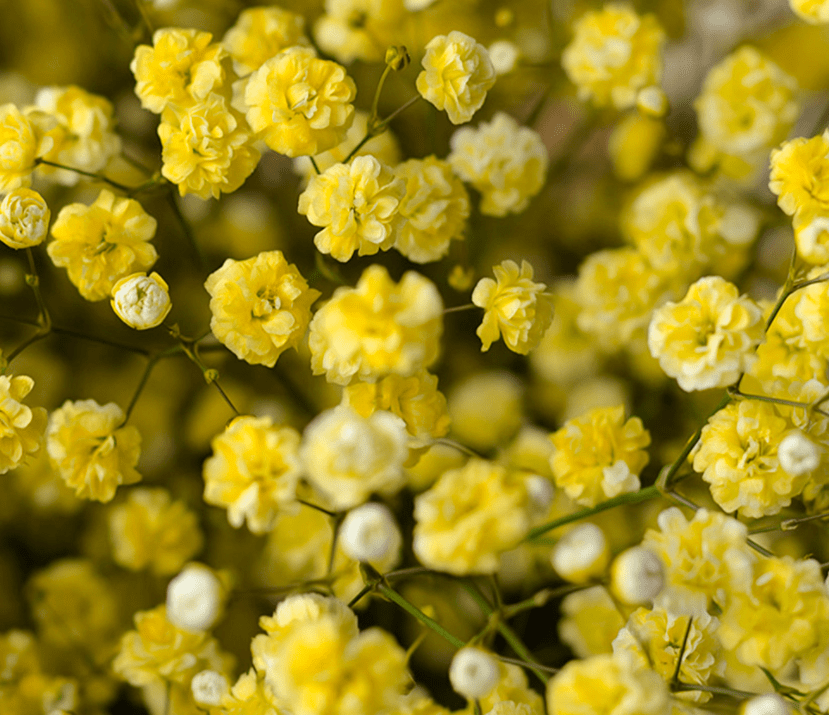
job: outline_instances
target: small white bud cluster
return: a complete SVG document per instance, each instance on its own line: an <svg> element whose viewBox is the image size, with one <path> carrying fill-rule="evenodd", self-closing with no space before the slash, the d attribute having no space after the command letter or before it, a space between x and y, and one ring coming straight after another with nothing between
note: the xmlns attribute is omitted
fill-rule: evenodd
<svg viewBox="0 0 829 715"><path fill-rule="evenodd" d="M783 699L783 698L776 694L764 694L752 698L746 701L741 709L742 715L791 715L792 711Z"/></svg>
<svg viewBox="0 0 829 715"><path fill-rule="evenodd" d="M657 554L646 548L638 546L628 549L617 556L611 567L611 587L613 592L623 603L631 605L644 605L652 602L661 591L664 585L664 564Z"/></svg>
<svg viewBox="0 0 829 715"><path fill-rule="evenodd" d="M378 503L367 503L349 511L340 527L339 538L343 552L352 559L363 562L379 561L384 559L392 553L399 551L402 541L400 531L392 513L386 506Z"/></svg>
<svg viewBox="0 0 829 715"><path fill-rule="evenodd" d="M205 706L216 707L220 706L222 701L223 696L229 692L229 684L227 678L222 674L212 670L204 670L195 675L191 682L191 688L194 699L197 704Z"/></svg>
<svg viewBox="0 0 829 715"><path fill-rule="evenodd" d="M461 649L454 656L449 669L449 679L454 690L461 695L471 700L479 699L490 693L495 687L499 681L500 673L498 662L492 654L475 647L468 646Z"/></svg>
<svg viewBox="0 0 829 715"><path fill-rule="evenodd" d="M191 632L199 632L207 630L213 626L221 610L222 586L218 579L208 567L197 564L190 564L171 580L167 587L166 612L168 621L178 628Z"/></svg>
<svg viewBox="0 0 829 715"><path fill-rule="evenodd" d="M584 583L602 574L608 565L609 559L609 548L605 535L601 528L592 523L584 523L573 528L556 544L551 555L551 563L558 574L564 579L573 583Z"/></svg>
<svg viewBox="0 0 829 715"><path fill-rule="evenodd" d="M793 476L800 476L813 471L819 466L821 458L821 451L819 446L799 430L793 430L786 435L779 444L777 453L780 465L784 471Z"/></svg>

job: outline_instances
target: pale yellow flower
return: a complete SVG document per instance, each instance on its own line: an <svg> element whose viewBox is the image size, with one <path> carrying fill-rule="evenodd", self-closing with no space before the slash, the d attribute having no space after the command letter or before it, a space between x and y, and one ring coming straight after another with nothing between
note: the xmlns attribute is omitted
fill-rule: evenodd
<svg viewBox="0 0 829 715"><path fill-rule="evenodd" d="M448 160L456 174L463 180L473 186L481 195L480 210L484 215L504 216L510 213L519 213L529 206L530 199L540 192L545 182L548 163L547 150L539 134L530 128L521 126L510 116L498 111L490 122L483 122L475 128L464 127L455 131L450 140L451 151Z"/></svg>
<svg viewBox="0 0 829 715"><path fill-rule="evenodd" d="M130 68L136 80L135 92L144 108L159 114L169 105L185 108L194 102L206 99L209 93L221 86L225 78L225 71L220 61L227 55L224 49L219 43L211 43L212 34L193 29L164 28L156 31L153 36L153 46L139 45L136 49Z"/></svg>
<svg viewBox="0 0 829 715"><path fill-rule="evenodd" d="M476 331L482 342L482 351L487 351L493 342L501 336L509 349L520 354L526 354L536 347L552 322L553 312L553 296L546 291L546 284L533 282L533 267L523 259L520 267L513 261L507 260L492 268L496 279L484 278L477 283L471 298L475 305L485 310L483 321Z"/></svg>
<svg viewBox="0 0 829 715"><path fill-rule="evenodd" d="M290 426L275 426L269 417L240 416L234 419L223 432L212 440L213 455L204 462L203 472L205 484L204 499L209 504L226 508L228 521L234 528L238 528L246 521L251 532L261 534L270 530L279 511L294 511L298 505L295 500L300 470L299 456L300 434Z"/></svg>
<svg viewBox="0 0 829 715"><path fill-rule="evenodd" d="M46 410L41 407L31 408L22 403L35 384L31 377L20 375L16 376L0 375L0 475L19 466L26 458L37 453L40 449L47 420Z"/></svg>
<svg viewBox="0 0 829 715"><path fill-rule="evenodd" d="M271 149L287 156L314 155L334 147L344 139L354 116L353 100L356 94L356 85L342 66L332 61L318 59L312 49L296 46L287 49L267 61L248 78L244 90L244 104L248 123Z"/></svg>
<svg viewBox="0 0 829 715"><path fill-rule="evenodd" d="M415 520L413 549L420 562L430 568L458 575L493 573L498 569L500 554L516 546L526 535L531 525L531 507L524 477L500 465L478 458L472 458L465 466L445 472L431 488L416 498L414 514Z"/></svg>
<svg viewBox="0 0 829 715"><path fill-rule="evenodd" d="M636 491L640 485L638 475L648 462L649 458L645 449L650 443L650 435L637 416L625 420L624 407L620 405L609 408L596 408L577 418L570 420L550 437L555 448L550 458L550 464L556 484L576 503L586 506L594 506L598 503L621 494Z"/></svg>
<svg viewBox="0 0 829 715"><path fill-rule="evenodd" d="M37 192L27 188L18 188L7 193L0 203L0 241L9 247L15 249L29 248L41 244L47 235L51 212L43 197Z"/></svg>
<svg viewBox="0 0 829 715"><path fill-rule="evenodd" d="M575 22L573 39L561 54L562 65L570 80L576 85L580 100L589 100L599 107L611 105L617 109L628 109L635 105L638 92L659 82L662 70L661 50L665 40L665 34L655 17L650 14L640 16L626 3L608 3L602 9L585 13Z"/></svg>
<svg viewBox="0 0 829 715"><path fill-rule="evenodd" d="M354 379L375 381L389 374L408 376L430 366L437 358L442 330L443 303L435 285L426 278L414 272L407 272L398 284L394 284L384 266L372 265L365 270L355 288L343 287L337 289L332 297L315 315L310 325L309 342L312 368L315 375L324 374L329 382L346 385Z"/></svg>
<svg viewBox="0 0 829 715"><path fill-rule="evenodd" d="M228 260L206 280L205 287L210 295L211 329L214 335L239 358L253 364L263 364L272 368L281 353L290 348L295 348L303 338L311 318L311 305L321 294L310 287L295 266L287 262L280 251L267 251L244 261Z"/></svg>
<svg viewBox="0 0 829 715"><path fill-rule="evenodd" d="M488 451L502 446L518 432L524 419L522 404L524 390L520 379L513 373L503 370L491 370L464 376L453 385L448 395L448 403L453 433L462 443L480 451Z"/></svg>
<svg viewBox="0 0 829 715"><path fill-rule="evenodd" d="M382 60L386 49L398 39L406 19L406 14L402 0L325 0L325 13L316 20L314 27L314 37L322 51L334 57L340 62L348 64L355 60L374 62Z"/></svg>
<svg viewBox="0 0 829 715"><path fill-rule="evenodd" d="M686 391L702 390L732 385L743 373L748 371L756 358L754 350L763 338L765 332L762 311L749 297L739 294L737 287L717 275L700 279L691 285L685 297L678 303L669 302L654 311L648 334L649 349L667 375L676 379L680 387Z"/></svg>
<svg viewBox="0 0 829 715"><path fill-rule="evenodd" d="M241 77L247 76L284 49L296 45L308 45L308 38L304 35L305 21L303 15L275 6L245 8L239 15L235 23L225 34L222 40L222 44L232 58L235 72Z"/></svg>
<svg viewBox="0 0 829 715"><path fill-rule="evenodd" d="M800 137L784 142L780 147L771 152L771 169L769 187L778 197L778 204L785 213L791 216L798 214L829 215L829 191L826 187L829 179L829 129L822 134L808 139Z"/></svg>
<svg viewBox="0 0 829 715"><path fill-rule="evenodd" d="M107 516L109 536L114 561L120 566L135 571L147 569L158 575L171 575L176 573L202 548L203 538L196 515L181 501L173 501L169 492L161 488L135 488L130 490L126 501L110 508Z"/></svg>
<svg viewBox="0 0 829 715"><path fill-rule="evenodd" d="M69 278L86 300L95 301L109 298L114 284L127 275L149 269L157 260L157 253L150 241L155 233L157 222L133 199L117 197L109 190L102 190L93 204L89 206L78 203L68 204L61 209L51 229L53 240L47 246L47 251L55 266L67 268Z"/></svg>
<svg viewBox="0 0 829 715"><path fill-rule="evenodd" d="M589 588L566 595L561 604L562 616L558 623L558 631L561 638L573 651L580 658L612 652L612 642L625 622L610 594L603 585Z"/></svg>
<svg viewBox="0 0 829 715"><path fill-rule="evenodd" d="M449 163L431 156L424 159L411 159L396 166L393 173L405 182L405 192L399 206L401 225L394 247L411 261L423 263L439 260L448 253L451 240L462 239L470 209L468 195L461 181L454 176Z"/></svg>
<svg viewBox="0 0 829 715"><path fill-rule="evenodd" d="M616 123L608 140L608 154L617 177L623 181L630 182L636 181L646 174L657 155L667 133L664 122L635 112L629 114Z"/></svg>
<svg viewBox="0 0 829 715"><path fill-rule="evenodd" d="M219 198L220 193L229 193L238 189L256 167L260 156L253 144L253 138L245 122L244 116L232 109L221 94L211 93L205 99L180 108L172 106L164 110L158 132L162 145L162 176L178 186L180 195L194 194L202 199Z"/></svg>
<svg viewBox="0 0 829 715"><path fill-rule="evenodd" d="M230 688L229 692L223 694L220 701L218 711L210 710L211 715L215 712L225 715L274 715L277 711L272 703L273 697L270 690L265 681L263 676L257 674L252 667L247 673L241 674L234 685Z"/></svg>
<svg viewBox="0 0 829 715"><path fill-rule="evenodd" d="M116 282L112 289L111 305L113 310L124 323L137 330L151 329L161 324L168 314L172 306L170 299L168 286L158 273L153 272L148 276L144 273L136 273L125 277Z"/></svg>
<svg viewBox="0 0 829 715"><path fill-rule="evenodd" d="M111 403L102 406L93 400L67 401L51 414L46 432L46 445L50 457L63 480L75 490L76 496L102 502L111 501L119 485L135 483L142 477L135 469L140 453L141 436L133 425L123 425L124 413L118 405Z"/></svg>
<svg viewBox="0 0 829 715"><path fill-rule="evenodd" d="M394 244L400 225L398 208L406 190L405 182L372 156L355 157L349 164L335 164L319 175L313 176L304 192L300 195L298 209L313 225L325 227L313 237L318 250L342 262L348 261L356 251L360 255L374 255L380 250L387 250Z"/></svg>
<svg viewBox="0 0 829 715"><path fill-rule="evenodd" d="M802 19L811 24L822 24L829 23L829 2L826 0L789 0L789 4L792 10Z"/></svg>
<svg viewBox="0 0 829 715"><path fill-rule="evenodd" d="M495 70L486 48L471 37L459 31L453 31L446 35L437 35L426 46L426 53L422 60L423 70L418 76L416 83L418 92L439 110L445 110L451 123L455 125L468 122L485 101L487 92L494 86L496 78Z"/></svg>
<svg viewBox="0 0 829 715"><path fill-rule="evenodd" d="M2 104L0 108L0 191L5 192L22 187L30 187L36 158L41 157L52 147L52 138L41 134L27 117L13 104Z"/></svg>
<svg viewBox="0 0 829 715"><path fill-rule="evenodd" d="M829 214L815 214L809 211L805 211L796 215L794 220L795 242L797 248L798 256L812 265L822 266L829 262Z"/></svg>

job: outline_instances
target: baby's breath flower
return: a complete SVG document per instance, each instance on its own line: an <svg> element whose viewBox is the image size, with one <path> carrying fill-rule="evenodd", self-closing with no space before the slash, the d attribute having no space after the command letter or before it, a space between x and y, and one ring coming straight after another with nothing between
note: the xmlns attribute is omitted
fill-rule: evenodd
<svg viewBox="0 0 829 715"><path fill-rule="evenodd" d="M489 45L488 52L497 76L508 74L514 70L521 56L521 50L513 41L503 39L496 41Z"/></svg>
<svg viewBox="0 0 829 715"><path fill-rule="evenodd" d="M224 696L230 692L230 687L227 678L222 674L212 670L203 670L194 676L191 682L191 687L194 699L197 704L216 707L221 705Z"/></svg>
<svg viewBox="0 0 829 715"><path fill-rule="evenodd" d="M551 555L551 562L553 567L562 578L570 582L580 584L588 581L603 574L609 562L609 550L607 540L601 528L591 523L584 523L576 526L565 534L556 544Z"/></svg>
<svg viewBox="0 0 829 715"><path fill-rule="evenodd" d="M325 12L314 24L314 37L321 49L341 62L348 64L355 60L370 62L381 61L388 46L394 44L395 38L399 37L406 15L402 0L325 0Z"/></svg>
<svg viewBox="0 0 829 715"><path fill-rule="evenodd" d="M422 60L424 70L418 76L416 83L418 92L439 110L445 110L451 123L455 125L468 122L485 101L487 92L494 86L496 78L495 71L486 48L471 37L459 31L453 31L446 35L435 36L426 46L426 53Z"/></svg>
<svg viewBox="0 0 829 715"><path fill-rule="evenodd" d="M609 3L602 10L587 12L575 22L573 41L562 52L562 65L569 78L577 87L580 100L592 100L599 108L611 105L618 109L627 109L635 106L637 94L640 90L655 84L660 80L662 68L661 50L665 40L664 32L653 15L640 16L626 3Z"/></svg>
<svg viewBox="0 0 829 715"><path fill-rule="evenodd" d="M209 93L220 86L226 77L221 61L227 54L220 44L211 42L212 34L192 29L164 28L156 31L153 36L153 46L139 45L136 49L130 68L136 80L135 92L144 108L159 114L170 104L184 109L194 102L206 99Z"/></svg>
<svg viewBox="0 0 829 715"><path fill-rule="evenodd" d="M67 401L60 408L51 413L46 434L46 444L49 455L60 475L67 485L74 488L76 496L102 502L111 501L119 485L137 483L142 477L135 469L140 453L141 436L133 425L124 425L124 413L118 405L111 403L102 406L93 400Z"/></svg>
<svg viewBox="0 0 829 715"><path fill-rule="evenodd" d="M305 21L303 15L275 6L245 8L239 15L235 23L225 34L221 43L233 60L234 70L240 77L244 77L255 71L268 60L286 48L296 45L308 45L308 38L304 35Z"/></svg>
<svg viewBox="0 0 829 715"><path fill-rule="evenodd" d="M67 268L69 278L85 299L92 301L104 300L110 296L114 284L122 278L138 271L145 271L155 263L157 256L154 246L149 242L154 236L157 223L136 200L117 197L109 190L102 190L93 204L89 206L79 203L68 204L61 209L51 229L53 240L47 246L47 251L55 266Z"/></svg>
<svg viewBox="0 0 829 715"><path fill-rule="evenodd" d="M797 248L798 256L810 264L822 266L829 262L829 215L816 214L808 211L797 215L794 220L795 242Z"/></svg>
<svg viewBox="0 0 829 715"><path fill-rule="evenodd" d="M27 188L17 188L5 195L0 203L0 241L9 247L15 249L29 248L38 245L43 242L47 234L50 217L50 210L42 196L37 192Z"/></svg>
<svg viewBox="0 0 829 715"><path fill-rule="evenodd" d="M522 261L520 269L514 261L507 260L492 268L496 279L483 278L477 284L472 294L472 303L485 310L483 321L476 332L482 342L482 351L487 351L495 340L501 336L509 349L520 354L526 354L537 346L552 321L553 313L553 299L551 294L546 292L546 285L542 283L533 283L533 267L526 261Z"/></svg>
<svg viewBox="0 0 829 715"><path fill-rule="evenodd" d="M538 194L544 184L548 163L547 149L537 132L530 128L521 126L511 116L498 111L490 122L483 122L476 128L464 127L455 131L450 140L451 152L448 159L457 175L481 193L480 212L487 215L504 216L510 213L519 213L527 207L531 198Z"/></svg>
<svg viewBox="0 0 829 715"><path fill-rule="evenodd" d="M356 94L356 86L343 67L332 61L318 59L312 49L296 46L285 50L268 60L248 78L244 93L247 120L253 131L260 135L271 149L291 157L316 154L333 148L343 140L354 116L353 100Z"/></svg>
<svg viewBox="0 0 829 715"><path fill-rule="evenodd" d="M485 696L498 684L500 674L497 660L491 653L472 646L460 649L453 658L449 670L449 677L453 688L456 692L470 700L476 700Z"/></svg>
<svg viewBox="0 0 829 715"><path fill-rule="evenodd" d="M448 253L451 240L462 239L470 209L468 194L460 180L455 177L448 162L431 156L424 159L411 159L396 166L393 173L405 182L405 192L399 205L401 225L394 247L411 261L423 263L439 260Z"/></svg>
<svg viewBox="0 0 829 715"><path fill-rule="evenodd" d="M40 133L26 116L13 104L2 104L0 108L0 191L5 192L22 187L30 187L36 158L42 157L53 145L53 139Z"/></svg>
<svg viewBox="0 0 829 715"><path fill-rule="evenodd" d="M166 607L167 620L176 627L189 632L200 632L209 630L219 617L222 607L223 591L221 582L209 568L200 564L189 564L177 576L170 581L167 588Z"/></svg>
<svg viewBox="0 0 829 715"><path fill-rule="evenodd" d="M488 451L505 444L520 429L523 418L522 402L524 390L520 379L513 373L502 370L492 370L466 376L454 384L447 398L453 433L461 442L479 451Z"/></svg>
<svg viewBox="0 0 829 715"><path fill-rule="evenodd" d="M408 456L408 440L403 420L389 412L377 410L366 419L348 407L342 405L319 414L306 428L302 444L302 460L308 481L325 496L326 500L337 510L349 509L365 502L372 493L398 489L403 483L402 464Z"/></svg>
<svg viewBox="0 0 829 715"><path fill-rule="evenodd" d="M296 509L296 489L299 476L299 432L288 426L275 427L270 417L241 416L234 419L223 432L212 440L213 455L204 462L203 472L205 484L204 499L209 504L226 508L228 521L234 528L238 528L246 521L251 532L261 534L270 530L279 511Z"/></svg>
<svg viewBox="0 0 829 715"><path fill-rule="evenodd" d="M638 180L648 171L658 152L666 135L665 123L646 115L636 112L627 115L615 124L608 141L608 153L615 173L622 181L631 182Z"/></svg>
<svg viewBox="0 0 829 715"><path fill-rule="evenodd" d="M748 371L756 358L754 350L764 337L764 327L761 309L747 296L740 296L737 287L718 276L708 276L690 286L685 297L678 303L669 302L654 311L648 334L649 349L667 375L676 379L680 387L686 391L702 390L731 385L744 373Z"/></svg>
<svg viewBox="0 0 829 715"><path fill-rule="evenodd" d="M0 475L17 467L28 457L37 453L40 449L47 420L46 410L41 407L29 407L22 403L34 386L34 380L27 376L0 375Z"/></svg>
<svg viewBox="0 0 829 715"><path fill-rule="evenodd" d="M632 417L625 422L624 407L620 405L609 408L595 408L582 416L568 421L563 427L550 436L555 449L550 458L550 463L557 486L563 489L571 499L584 506L594 506L601 501L629 492L636 491L640 485L638 475L650 459L645 449L650 443L650 436L638 417Z"/></svg>
<svg viewBox="0 0 829 715"><path fill-rule="evenodd" d="M164 110L158 132L162 145L162 175L177 186L181 196L192 193L202 199L219 198L220 194L233 192L239 188L256 167L260 156L243 116L231 108L220 94L210 93L206 98L183 107L171 106Z"/></svg>
<svg viewBox="0 0 829 715"><path fill-rule="evenodd" d="M774 194L778 196L778 204L785 213L791 216L798 214L829 214L829 191L826 187L829 176L829 129L822 134L809 138L797 138L784 142L779 148L771 151L771 169L769 187Z"/></svg>
<svg viewBox="0 0 829 715"><path fill-rule="evenodd" d="M399 552L402 542L400 530L391 511L385 505L377 503L368 503L357 507L348 512L340 528L338 539L345 554L351 558L363 562L374 562L387 559L390 554Z"/></svg>
<svg viewBox="0 0 829 715"><path fill-rule="evenodd" d="M309 340L312 368L315 375L324 374L329 382L346 385L355 378L374 382L390 374L410 376L431 365L437 357L442 329L443 303L435 285L420 274L408 271L398 284L393 283L386 269L378 264L365 269L355 288L343 287L337 289L332 297L315 315L311 322Z"/></svg>
<svg viewBox="0 0 829 715"><path fill-rule="evenodd" d="M311 304L320 296L320 292L310 288L295 266L288 263L280 251L268 251L243 261L228 260L206 280L205 287L210 295L211 329L216 338L238 357L254 365L261 364L272 367L284 350L296 347L304 336L311 318Z"/></svg>
<svg viewBox="0 0 829 715"><path fill-rule="evenodd" d="M820 465L823 449L800 430L793 430L782 439L778 447L778 457L781 467L788 473L794 476L811 473Z"/></svg>
<svg viewBox="0 0 829 715"><path fill-rule="evenodd" d="M415 520L413 549L418 559L427 567L459 575L478 573L493 573L498 569L500 553L515 547L527 533L531 525L531 509L524 478L500 465L474 457L463 467L446 471L430 489L416 498L414 514Z"/></svg>
<svg viewBox="0 0 829 715"><path fill-rule="evenodd" d="M789 4L792 10L802 19L811 24L824 24L829 23L829 2L826 0L789 0ZM746 715L750 712L746 709Z"/></svg>
<svg viewBox="0 0 829 715"><path fill-rule="evenodd" d="M612 652L612 642L625 623L614 600L604 586L596 586L569 594L561 602L562 616L558 624L558 631L562 641L568 645L578 657L582 658Z"/></svg>
<svg viewBox="0 0 829 715"><path fill-rule="evenodd" d="M137 330L151 329L161 324L168 314L172 306L169 295L168 285L158 273L153 272L148 276L142 272L124 277L115 283L112 289L111 307L118 317L129 326Z"/></svg>
<svg viewBox="0 0 829 715"><path fill-rule="evenodd" d="M740 711L740 715L792 715L792 710L783 698L775 693L770 694L758 695L746 700L742 706Z"/></svg>
<svg viewBox="0 0 829 715"><path fill-rule="evenodd" d="M623 603L631 605L650 603L659 595L665 585L665 566L657 554L646 547L634 546L624 551L615 558L611 566L611 589L615 596Z"/></svg>
<svg viewBox="0 0 829 715"><path fill-rule="evenodd" d="M325 228L315 235L314 242L318 250L342 262L348 261L357 250L358 255L374 255L380 250L387 250L394 244L400 225L398 208L406 190L405 182L372 156L355 157L349 164L334 164L323 173L312 177L306 189L299 197L299 213L306 215L311 224Z"/></svg>

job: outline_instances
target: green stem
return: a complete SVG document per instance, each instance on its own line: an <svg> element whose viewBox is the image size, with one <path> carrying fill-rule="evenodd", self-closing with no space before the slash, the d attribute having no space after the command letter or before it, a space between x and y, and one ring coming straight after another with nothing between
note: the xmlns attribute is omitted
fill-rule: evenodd
<svg viewBox="0 0 829 715"><path fill-rule="evenodd" d="M365 585L357 595L348 602L348 607L353 609L356 604L365 596L369 594L373 589L373 585Z"/></svg>
<svg viewBox="0 0 829 715"><path fill-rule="evenodd" d="M310 161L314 170L317 175L321 174L321 172L313 156L309 156Z"/></svg>
<svg viewBox="0 0 829 715"><path fill-rule="evenodd" d="M535 594L531 597L515 604L504 606L503 613L504 618L508 620L525 611L544 606L549 601L569 594L574 592L591 588L594 584L567 584L560 587L543 589Z"/></svg>
<svg viewBox="0 0 829 715"><path fill-rule="evenodd" d="M199 264L200 270L207 271L207 265L203 254L195 238L192 228L187 220L182 213L174 194L174 190L171 186L171 190L168 193L168 202L174 215L182 230Z"/></svg>
<svg viewBox="0 0 829 715"><path fill-rule="evenodd" d="M32 344L48 336L52 330L51 318L43 297L40 286L40 281L33 253L30 247L25 249L30 271L26 276L26 282L32 289L38 309L37 331L14 349L4 358L6 366Z"/></svg>
<svg viewBox="0 0 829 715"><path fill-rule="evenodd" d="M38 157L35 161L35 166L44 165L73 172L77 174L102 181L119 190L125 193L130 193L138 187L132 187L122 184L107 177L99 173L86 171L78 168L65 165L60 163L54 162Z"/></svg>
<svg viewBox="0 0 829 715"><path fill-rule="evenodd" d="M301 504L307 507L311 508L324 514L330 517L337 517L341 515L337 512L331 511L320 506L297 497L296 501Z"/></svg>
<svg viewBox="0 0 829 715"><path fill-rule="evenodd" d="M741 392L737 387L729 388L729 393L732 397L753 400L797 408L810 408L814 406L812 403L807 403L760 395Z"/></svg>
<svg viewBox="0 0 829 715"><path fill-rule="evenodd" d="M368 127L371 129L379 118L378 110L381 93L386 80L389 74L392 70L392 66L390 64L386 64L377 85L372 102L370 115L368 123Z"/></svg>
<svg viewBox="0 0 829 715"><path fill-rule="evenodd" d="M465 643L450 633L438 623L428 616L397 592L381 581L375 588L385 597L389 600L395 603L423 624L431 629L456 648L460 649L464 647Z"/></svg>
<svg viewBox="0 0 829 715"><path fill-rule="evenodd" d="M443 313L446 314L465 311L477 308L477 306L473 303L469 303L463 305L446 308L444 309Z"/></svg>
<svg viewBox="0 0 829 715"><path fill-rule="evenodd" d="M218 371L207 367L201 360L198 355L197 346L193 344L193 341L181 340L180 344L182 350L193 363L199 367L207 383L214 385L219 393L234 413L239 417L240 413L218 382Z"/></svg>
<svg viewBox="0 0 829 715"><path fill-rule="evenodd" d="M672 677L671 682L675 684L679 683L679 678L682 661L684 657L687 645L687 643L690 631L692 625L693 617L689 617L688 624L686 628L677 661L675 670Z"/></svg>

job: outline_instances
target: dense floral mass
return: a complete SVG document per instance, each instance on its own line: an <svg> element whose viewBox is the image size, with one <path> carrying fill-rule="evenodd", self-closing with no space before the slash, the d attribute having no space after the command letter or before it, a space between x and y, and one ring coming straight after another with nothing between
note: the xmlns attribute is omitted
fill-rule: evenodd
<svg viewBox="0 0 829 715"><path fill-rule="evenodd" d="M514 0L214 0L32 0L4 5L0 60L0 715L819 715L829 712L829 90L829 0Z"/></svg>

